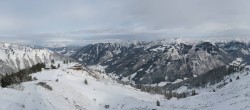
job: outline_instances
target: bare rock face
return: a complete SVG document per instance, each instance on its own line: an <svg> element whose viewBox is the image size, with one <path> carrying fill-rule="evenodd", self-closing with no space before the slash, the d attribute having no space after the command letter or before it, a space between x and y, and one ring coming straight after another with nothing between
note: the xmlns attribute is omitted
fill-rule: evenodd
<svg viewBox="0 0 250 110"><path fill-rule="evenodd" d="M226 65L232 61L236 58L240 57L245 59L248 61L250 55L249 45L245 43L236 41L228 42L223 42L213 43L209 42L189 43L184 43L178 42L172 43L168 43L161 41L155 41L151 42L140 42L127 44L121 43L104 43L94 44L88 45L79 49L73 53L69 56L87 65L94 65L99 64L106 67L106 73L115 75L121 80L127 79L136 83L155 84L164 81L169 82L173 82L178 79L190 78L196 75L200 75L205 73L215 68Z"/></svg>

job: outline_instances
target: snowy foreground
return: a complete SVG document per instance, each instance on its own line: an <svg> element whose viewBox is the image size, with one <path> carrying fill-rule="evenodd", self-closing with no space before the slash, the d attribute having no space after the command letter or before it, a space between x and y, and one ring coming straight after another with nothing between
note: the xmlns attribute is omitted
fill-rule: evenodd
<svg viewBox="0 0 250 110"><path fill-rule="evenodd" d="M10 88L0 88L1 97L0 98L0 110L150 110L154 109L159 110L225 110L250 110L250 75L246 75L246 73L239 73L231 76L233 81L215 92L206 92L206 90L195 96L182 99L176 99L166 100L163 96L146 93L128 86L124 86L116 83L104 74L91 74L85 71L77 71L69 69L73 64L61 65L61 69L51 70L45 70L41 72L31 75L39 80L23 83ZM39 82L46 82L46 84L52 87L52 91L36 84ZM156 100L160 101L161 106L156 106ZM235 80L236 75L240 75L240 80ZM88 82L87 86L84 82L85 78ZM109 105L109 108L105 108L105 105Z"/></svg>

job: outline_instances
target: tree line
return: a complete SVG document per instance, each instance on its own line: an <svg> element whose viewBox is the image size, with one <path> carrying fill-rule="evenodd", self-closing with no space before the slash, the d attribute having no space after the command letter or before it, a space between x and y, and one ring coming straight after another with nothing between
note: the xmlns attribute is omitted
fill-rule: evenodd
<svg viewBox="0 0 250 110"><path fill-rule="evenodd" d="M30 74L42 71L42 68L45 68L45 64L43 63L39 63L37 64L32 66L32 67L18 71L19 72L9 74L5 73L7 74L1 78L1 85L2 87L6 87L13 84L20 84L22 82L30 81L32 80L32 76L31 78Z"/></svg>
<svg viewBox="0 0 250 110"><path fill-rule="evenodd" d="M178 83L167 85L166 88L170 91L177 89L182 86L187 86L189 89L203 87L201 88L205 88L208 84L213 85L222 81L223 81L225 76L232 74L236 72L239 72L245 70L245 67L228 66L222 66L217 68L216 68L207 72L207 73L197 76L199 77L194 77Z"/></svg>
<svg viewBox="0 0 250 110"><path fill-rule="evenodd" d="M238 72L245 70L250 70L250 69L246 68L242 66L220 66L222 67L215 68L212 70L211 70L204 74L197 76L199 77L194 77L183 81L178 83L173 84L169 84L163 87L146 85L144 84L133 84L129 82L125 82L120 80L117 80L118 82L124 85L130 85L136 88L141 90L141 91L150 93L155 94L159 94L163 95L168 99L173 98L171 97L181 98L185 98L189 96L193 96L199 94L193 89L201 87L203 88L207 86L208 84L213 85L222 81L223 81L225 76ZM183 93L171 92L177 89L182 86L187 86L189 90L190 89L193 91L181 92ZM227 84L225 84L221 86L225 86ZM238 77L237 77L236 80L240 78ZM212 91L215 92L215 90Z"/></svg>

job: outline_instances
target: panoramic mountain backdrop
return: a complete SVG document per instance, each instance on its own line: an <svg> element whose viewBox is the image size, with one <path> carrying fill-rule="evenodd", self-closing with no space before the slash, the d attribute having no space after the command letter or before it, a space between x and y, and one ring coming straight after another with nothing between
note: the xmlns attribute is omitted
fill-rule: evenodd
<svg viewBox="0 0 250 110"><path fill-rule="evenodd" d="M79 47L74 50L67 51L67 48L60 48L58 52L69 56L87 66L96 65L100 65L105 67L105 72L111 75L120 80L127 81L131 81L137 84L156 84L162 82L173 82L179 79L191 78L205 73L216 68L227 65L238 58L242 58L245 63L249 63L250 51L250 47L249 43L242 42L238 41L216 42L206 42L202 41L194 43L182 42L168 42L165 40L158 40L156 41L147 42L125 43L104 43L92 44L79 48Z"/></svg>

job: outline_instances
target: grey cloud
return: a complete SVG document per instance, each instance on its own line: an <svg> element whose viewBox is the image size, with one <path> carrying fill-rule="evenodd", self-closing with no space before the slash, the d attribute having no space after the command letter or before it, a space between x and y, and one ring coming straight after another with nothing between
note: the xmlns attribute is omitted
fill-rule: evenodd
<svg viewBox="0 0 250 110"><path fill-rule="evenodd" d="M26 2L20 1L0 1L0 39L3 41L13 41L13 39L20 41L48 42L49 41L63 41L63 40L80 43L83 42L87 43L99 41L134 40L152 40L162 38L175 38L177 37L203 39L216 38L228 38L232 39L236 37L245 37L250 35L249 31L250 29L250 16L249 12L250 8L250 1L244 0L172 0L128 0L124 1L110 0L106 1L88 0L77 0L73 1L63 0L57 0L53 1L47 0L39 1L27 0Z"/></svg>
<svg viewBox="0 0 250 110"><path fill-rule="evenodd" d="M249 10L249 1L243 0L236 1L234 0L211 0L207 1L201 0L162 0L154 1L150 0L146 0L143 2L137 2L132 6L136 8L130 8L131 13L132 12L136 19L142 20L145 24L151 23L151 25L161 26L166 27L190 27L202 24L212 22L217 23L227 23L225 24L238 23L242 22L244 21L236 21L240 19L245 21L244 22L249 22L247 19L250 17L247 10Z"/></svg>

